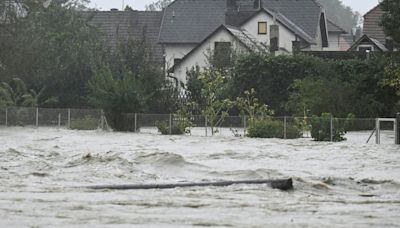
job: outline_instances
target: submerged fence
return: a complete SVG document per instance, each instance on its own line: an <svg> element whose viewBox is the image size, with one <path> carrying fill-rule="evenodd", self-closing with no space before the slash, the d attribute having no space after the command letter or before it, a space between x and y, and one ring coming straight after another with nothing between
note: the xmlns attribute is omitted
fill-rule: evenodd
<svg viewBox="0 0 400 228"><path fill-rule="evenodd" d="M187 118L174 114L133 114L124 114L118 117L119 128L114 130L141 133L160 134L160 127L163 127L166 134L174 134L175 128L183 125L186 131L181 133L198 136L209 136L213 135L230 136L247 136L249 129L250 118L246 116L229 116L224 118L216 117L214 122L210 117L199 115L194 115ZM286 117L268 117L271 126L267 126L267 131L271 132L273 138L278 138L287 139L301 137L311 137L312 132L311 125L318 125L320 133L325 133L320 137L325 137L325 141L334 141L338 131L343 131L357 133L363 132L362 141L380 143L380 136L381 132L389 132L389 138L394 142L400 134L398 129L400 125L397 123L397 131L395 130L396 126L396 121L378 121L383 119L332 118ZM0 126L8 126L65 127L70 128L75 125L87 125L89 121L96 128L103 128L107 127L107 120L102 110L94 109L58 109L38 108L10 107L8 108L0 108ZM320 134L314 131L314 134ZM396 142L400 142L399 138Z"/></svg>
<svg viewBox="0 0 400 228"><path fill-rule="evenodd" d="M58 109L40 108L18 107L9 107L5 108L0 108L0 125L7 126L47 126L70 127L73 122L87 118L98 120L99 125L101 123L102 115L102 110L92 109Z"/></svg>

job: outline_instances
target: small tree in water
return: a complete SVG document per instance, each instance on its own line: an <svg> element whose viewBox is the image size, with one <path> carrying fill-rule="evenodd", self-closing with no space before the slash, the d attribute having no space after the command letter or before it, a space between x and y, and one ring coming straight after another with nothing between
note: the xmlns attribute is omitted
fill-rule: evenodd
<svg viewBox="0 0 400 228"><path fill-rule="evenodd" d="M202 92L202 96L205 102L204 107L202 113L207 118L207 122L210 128L213 135L218 132L217 128L229 114L228 115L228 111L232 108L234 103L228 99L222 99L222 88L224 84L225 79L219 71L206 70L200 74L199 79L203 85Z"/></svg>

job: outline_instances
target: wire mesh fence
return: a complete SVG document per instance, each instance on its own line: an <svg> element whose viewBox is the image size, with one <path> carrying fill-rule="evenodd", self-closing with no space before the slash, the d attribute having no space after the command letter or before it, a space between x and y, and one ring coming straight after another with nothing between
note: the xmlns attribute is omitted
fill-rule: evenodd
<svg viewBox="0 0 400 228"><path fill-rule="evenodd" d="M76 121L84 121L89 119L92 120L96 123L97 127L101 127L102 114L102 110L92 109L58 109L42 108L20 107L9 107L5 108L0 108L0 125L7 126L32 126L41 127L46 126L50 127L54 126L63 127L69 127Z"/></svg>
<svg viewBox="0 0 400 228"><path fill-rule="evenodd" d="M271 117L261 120L253 120L247 116L213 116L192 115L185 117L174 114L146 114L129 113L121 115L118 119L119 129L114 130L140 133L161 134L182 134L198 136L220 136L243 137L247 136L254 137L279 138L283 139L306 138L320 139L320 141L340 141L341 137L360 142L380 143L381 134L383 134L387 142L395 141L396 127L395 119L387 119L378 123L376 119L339 118L327 117ZM94 109L59 109L39 108L10 107L6 108L0 108L0 126L9 126L64 127L76 129L92 129L103 128L107 125L107 121L102 110Z"/></svg>

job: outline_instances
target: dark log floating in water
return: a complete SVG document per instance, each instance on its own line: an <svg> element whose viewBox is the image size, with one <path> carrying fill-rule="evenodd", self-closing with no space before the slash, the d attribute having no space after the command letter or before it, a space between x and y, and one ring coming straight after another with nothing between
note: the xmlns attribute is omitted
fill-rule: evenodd
<svg viewBox="0 0 400 228"><path fill-rule="evenodd" d="M89 186L86 188L97 190L102 190L106 189L113 190L138 190L159 189L169 189L176 188L195 187L199 187L212 186L221 187L233 185L238 184L268 184L271 188L275 189L279 189L284 191L293 190L293 181L290 177L289 179L271 180L262 180L228 181L213 182L193 183L189 183L167 184L155 184L133 185L109 185Z"/></svg>

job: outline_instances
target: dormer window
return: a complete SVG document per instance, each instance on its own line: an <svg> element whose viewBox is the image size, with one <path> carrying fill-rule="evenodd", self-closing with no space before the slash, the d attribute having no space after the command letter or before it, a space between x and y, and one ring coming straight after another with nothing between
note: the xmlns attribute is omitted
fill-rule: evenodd
<svg viewBox="0 0 400 228"><path fill-rule="evenodd" d="M265 22L258 22L258 34L261 35L266 35L267 33L267 22L263 21Z"/></svg>

